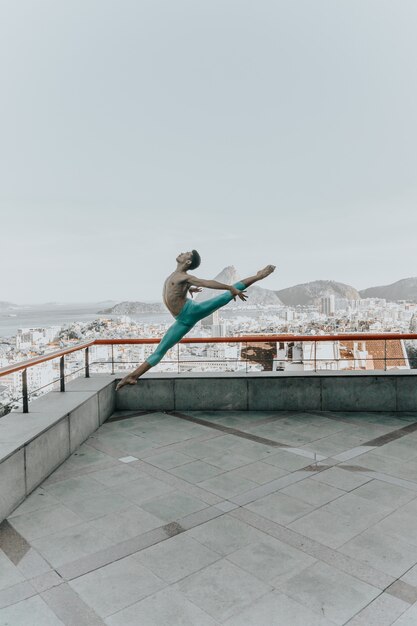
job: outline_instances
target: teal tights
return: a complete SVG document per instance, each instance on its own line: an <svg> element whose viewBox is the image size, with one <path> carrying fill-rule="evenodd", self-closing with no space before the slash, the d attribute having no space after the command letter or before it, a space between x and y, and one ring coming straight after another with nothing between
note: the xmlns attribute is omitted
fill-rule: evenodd
<svg viewBox="0 0 417 626"><path fill-rule="evenodd" d="M220 295L200 303L189 299L185 303L178 316L175 317L176 321L171 325L159 343L157 348L146 360L151 366L155 366L162 359L166 352L181 340L191 329L196 323L231 301L233 297L229 290ZM246 289L246 285L242 282L237 282L233 286L240 290Z"/></svg>

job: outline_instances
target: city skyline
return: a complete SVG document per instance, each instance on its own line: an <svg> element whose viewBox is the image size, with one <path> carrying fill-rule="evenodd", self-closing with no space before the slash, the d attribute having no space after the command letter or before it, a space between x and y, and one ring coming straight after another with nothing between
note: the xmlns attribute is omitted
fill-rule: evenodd
<svg viewBox="0 0 417 626"><path fill-rule="evenodd" d="M417 5L410 0L395 4L386 0L339 4L328 0L285 2L236 3L232 0L202 4L185 2L125 3L121 6L107 0L65 4L4 1L0 10L0 67L4 96L0 104L1 164L0 210L3 237L0 253L2 272L0 300L17 303L159 300L164 279L174 269L177 252L197 248L204 259L196 275L213 278L226 265L234 265L243 277L272 262L279 269L263 286L276 290L319 279L334 280L362 289L417 275L410 261L417 226L416 207L417 84L413 79L417 45L414 30Z"/></svg>

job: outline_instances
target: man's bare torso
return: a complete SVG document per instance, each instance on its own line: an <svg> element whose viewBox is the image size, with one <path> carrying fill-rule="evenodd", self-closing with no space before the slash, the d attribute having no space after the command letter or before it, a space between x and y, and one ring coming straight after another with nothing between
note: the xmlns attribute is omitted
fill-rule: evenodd
<svg viewBox="0 0 417 626"><path fill-rule="evenodd" d="M188 277L186 273L187 272L175 271L165 280L163 291L163 299L164 303L173 316L175 317L179 314L187 299L187 294L190 286L187 280Z"/></svg>

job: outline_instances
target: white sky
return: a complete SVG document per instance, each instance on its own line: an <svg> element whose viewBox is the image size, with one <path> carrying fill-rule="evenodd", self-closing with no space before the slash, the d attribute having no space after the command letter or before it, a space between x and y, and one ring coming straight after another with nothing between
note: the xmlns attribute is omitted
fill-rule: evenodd
<svg viewBox="0 0 417 626"><path fill-rule="evenodd" d="M362 288L416 275L415 258L417 223L417 3L413 0L133 0L2 0L0 6L0 299L20 303L49 301L142 300L160 299L163 278L174 269L176 253L197 247L204 261L196 274L210 278L227 265L234 264L243 277L272 262L280 270L262 283L273 290L316 279L334 279Z"/></svg>

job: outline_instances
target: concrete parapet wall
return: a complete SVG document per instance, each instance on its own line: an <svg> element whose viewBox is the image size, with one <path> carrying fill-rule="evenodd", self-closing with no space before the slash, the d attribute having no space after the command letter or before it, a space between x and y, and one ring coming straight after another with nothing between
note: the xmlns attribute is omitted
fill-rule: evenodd
<svg viewBox="0 0 417 626"><path fill-rule="evenodd" d="M0 419L0 521L9 515L33 490L77 449L115 410L115 380L113 376L98 375L88 379L82 378L74 380L67 384L65 393L52 392L30 403L28 415L19 411L14 411Z"/></svg>
<svg viewBox="0 0 417 626"><path fill-rule="evenodd" d="M123 387L116 395L116 410L276 410L363 411L417 411L417 371L403 371L372 373L368 372L286 373L259 373L249 374L231 373L211 374L207 373L167 374L151 374L140 379L136 385Z"/></svg>

